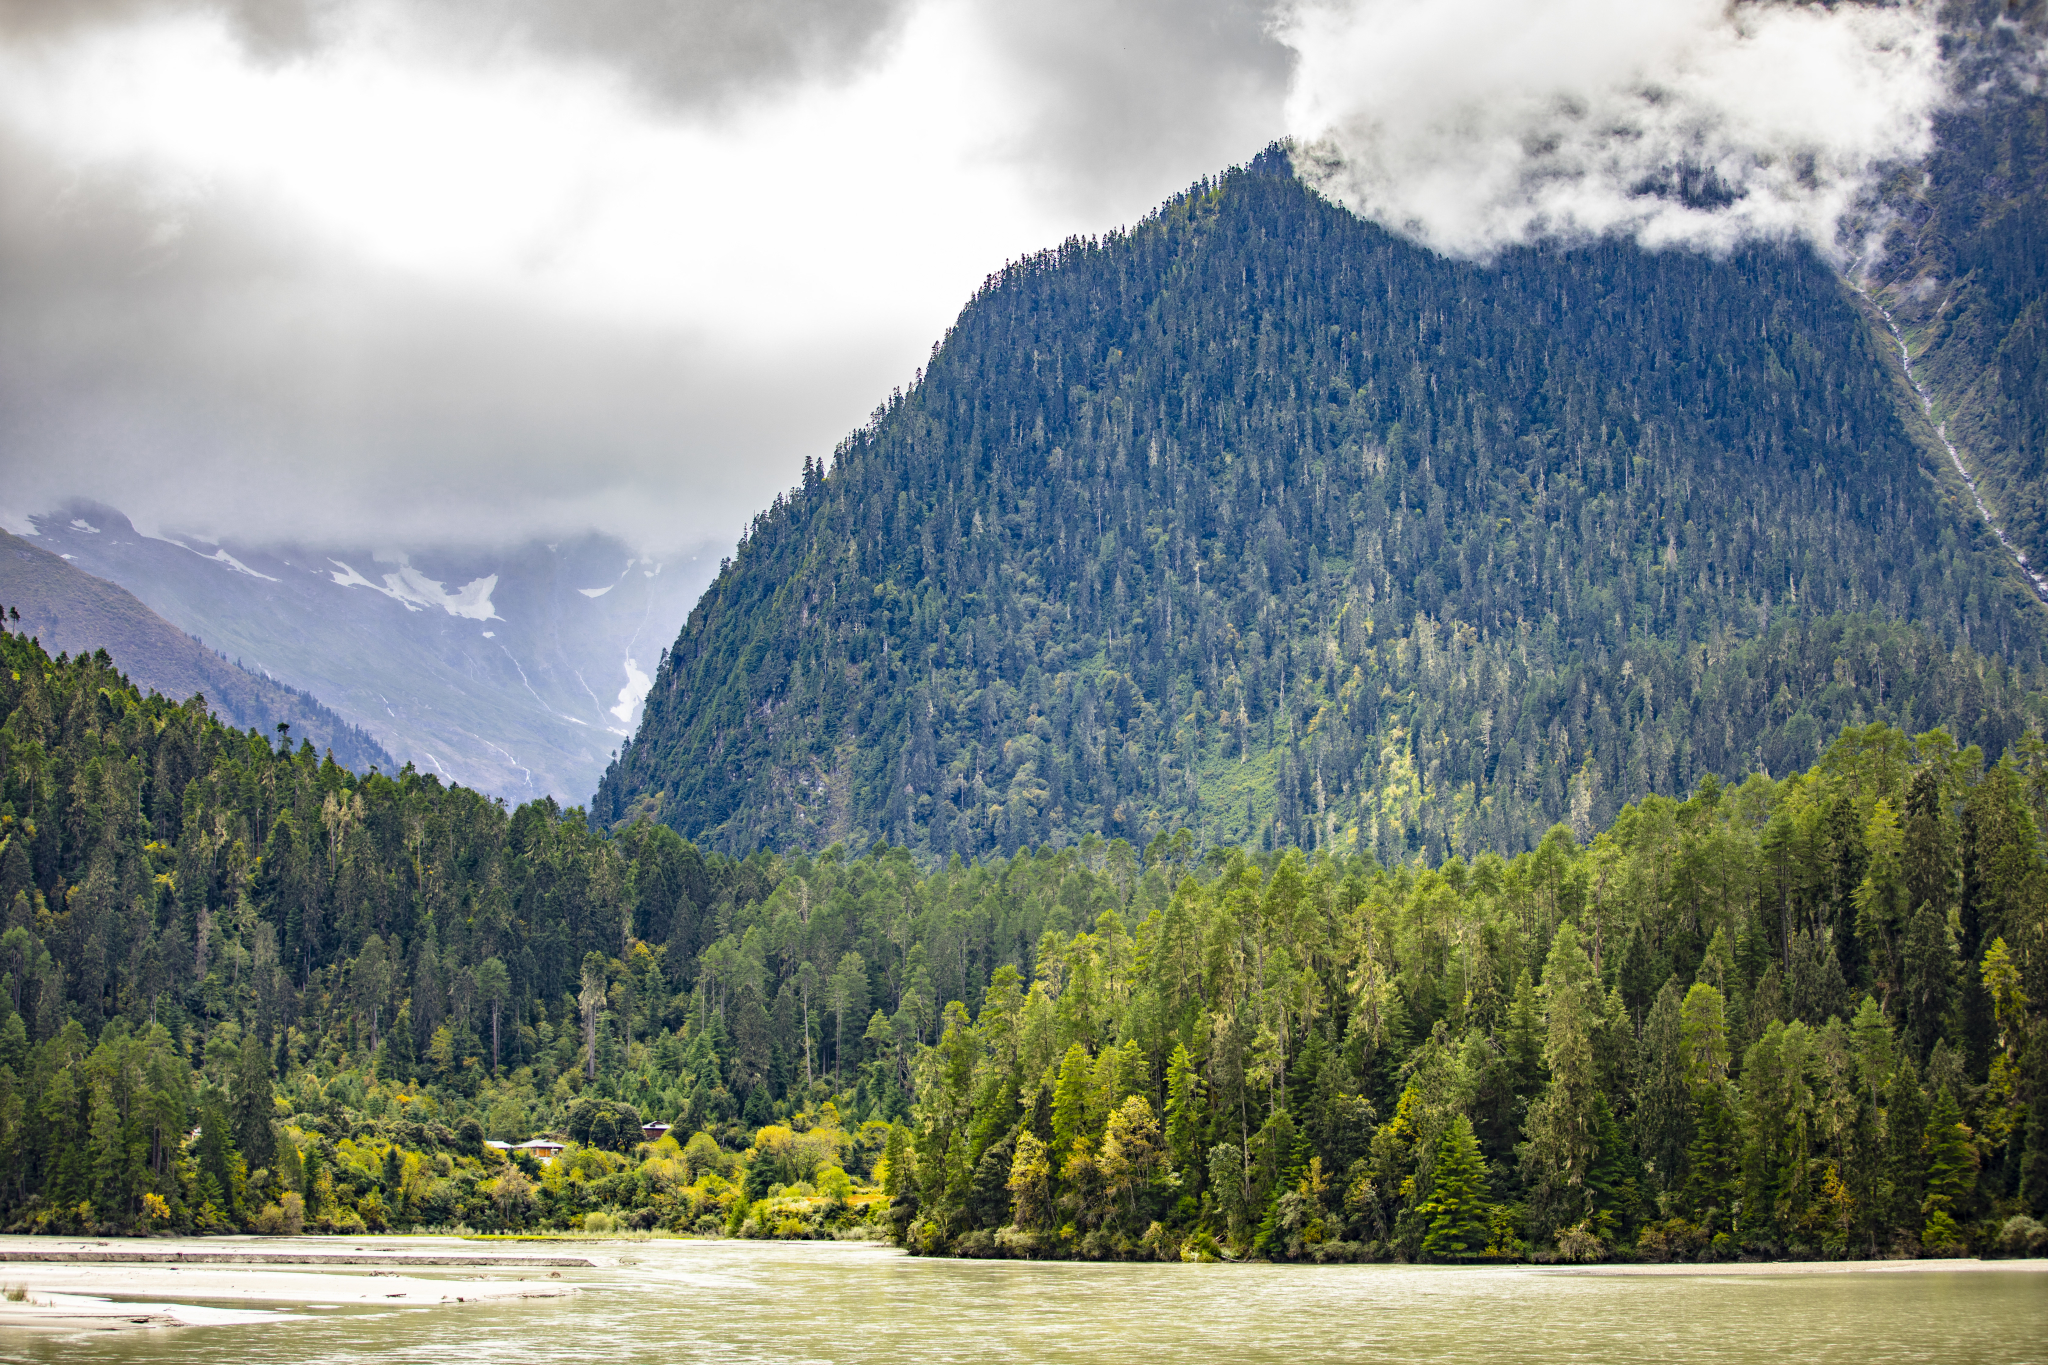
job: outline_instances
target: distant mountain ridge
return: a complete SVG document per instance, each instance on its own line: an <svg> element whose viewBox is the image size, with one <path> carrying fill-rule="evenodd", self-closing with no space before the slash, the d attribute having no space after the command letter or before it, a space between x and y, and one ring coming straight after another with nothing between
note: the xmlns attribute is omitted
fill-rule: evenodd
<svg viewBox="0 0 2048 1365"><path fill-rule="evenodd" d="M361 773L375 766L395 772L399 765L373 737L348 723L310 695L236 665L162 619L126 590L89 574L28 541L0 531L0 604L18 610L21 619L9 626L35 638L52 654L88 654L103 648L138 687L182 702L199 693L226 724L272 737L279 721L289 725L291 737L312 743L316 751L332 751L336 761Z"/></svg>
<svg viewBox="0 0 2048 1365"><path fill-rule="evenodd" d="M656 560L600 534L500 548L221 544L169 530L146 536L119 510L81 501L33 519L37 542L87 571L124 586L166 619L285 684L307 690L418 769L517 802L549 795L568 805L586 801L613 749L630 733L656 657L710 576L715 557L709 549Z"/></svg>
<svg viewBox="0 0 2048 1365"><path fill-rule="evenodd" d="M1618 242L1516 249L1485 265L1444 259L1350 214L1302 186L1278 147L1101 241L1074 241L1005 269L969 303L918 381L762 516L661 662L640 731L605 776L593 812L608 821L651 816L727 851L890 839L933 859L1190 827L1205 841L1371 850L1384 859L1528 848L1560 820L1587 835L1645 793L1684 794L1705 775L1806 767L1841 725L1884 719L1914 730L1941 724L1994 756L2044 716L2044 607L1974 514L1949 496L1935 450L1904 425L1888 361L1830 266L1804 247L1753 245L1721 259Z"/></svg>

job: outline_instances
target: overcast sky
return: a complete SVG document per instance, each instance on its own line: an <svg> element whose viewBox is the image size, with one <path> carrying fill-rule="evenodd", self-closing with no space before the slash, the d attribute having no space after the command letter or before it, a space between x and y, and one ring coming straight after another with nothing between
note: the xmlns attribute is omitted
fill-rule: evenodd
<svg viewBox="0 0 2048 1365"><path fill-rule="evenodd" d="M486 540L597 527L654 550L725 537L910 376L981 279L1022 253L1136 220L1177 189L1293 134L1320 189L1440 249L1478 255L1533 236L1618 230L1711 247L1756 232L1820 238L1875 164L1920 150L1940 86L1925 6L1726 5L1723 0L1344 0L1281 7L1231 0L199 0L0 0L0 511L13 523L69 494L99 497L151 525L243 539ZM1706 166L1745 194L1705 217L1639 189L1674 160Z"/></svg>

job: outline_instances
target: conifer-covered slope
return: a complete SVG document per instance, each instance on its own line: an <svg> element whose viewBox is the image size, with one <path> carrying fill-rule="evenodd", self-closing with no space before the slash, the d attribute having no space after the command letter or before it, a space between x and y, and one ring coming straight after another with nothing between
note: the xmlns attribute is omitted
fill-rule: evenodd
<svg viewBox="0 0 2048 1365"><path fill-rule="evenodd" d="M1866 286L1899 328L1934 420L1956 446L1994 517L2037 569L2048 564L2048 95L2043 94L2038 54L2048 43L2048 6L2037 1L1967 0L1946 9L1955 101L1937 117L1938 144L1925 164L1902 169L1885 189L1882 245L1865 268Z"/></svg>
<svg viewBox="0 0 2048 1365"><path fill-rule="evenodd" d="M606 774L592 812L606 822L640 811L732 851L884 837L933 857L1188 826L1206 840L1406 852L1528 847L1558 819L1587 833L1634 796L1687 791L1701 774L1803 767L1839 726L1883 717L1915 730L1943 722L1996 755L2022 730L2042 667L2040 606L1980 527L1944 505L1897 413L1879 352L1830 268L1801 248L1749 247L1724 260L1617 244L1509 251L1489 265L1445 260L1358 219L1303 188L1277 148L1100 242L1073 241L991 278L912 385L759 519L661 664L639 733Z"/></svg>

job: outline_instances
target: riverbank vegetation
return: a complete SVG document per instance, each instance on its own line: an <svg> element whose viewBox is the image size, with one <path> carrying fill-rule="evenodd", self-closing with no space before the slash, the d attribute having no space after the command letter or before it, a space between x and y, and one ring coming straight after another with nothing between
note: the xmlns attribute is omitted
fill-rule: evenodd
<svg viewBox="0 0 2048 1365"><path fill-rule="evenodd" d="M2028 732L1994 762L1940 733L1852 726L1810 770L1641 800L1583 843L1561 825L1519 857L1382 864L1368 854L1202 848L1187 833L921 866L901 847L728 859L648 823L605 833L544 801L513 809L415 772L360 776L287 741L222 728L202 705L138 695L102 655L56 660L12 634L0 645L0 1226L55 1232L352 1230L425 1226L814 1237L884 1232L923 1254L1344 1259L1863 1257L2034 1249L2048 1208L2048 894L2038 832L2048 805L2048 748ZM492 1148L544 1130L570 1142L552 1164Z"/></svg>

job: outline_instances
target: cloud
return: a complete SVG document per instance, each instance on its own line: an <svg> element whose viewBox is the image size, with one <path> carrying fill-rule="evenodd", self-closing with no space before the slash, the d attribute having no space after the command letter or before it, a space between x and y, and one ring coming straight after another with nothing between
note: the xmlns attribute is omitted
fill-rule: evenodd
<svg viewBox="0 0 2048 1365"><path fill-rule="evenodd" d="M1723 246L1746 233L1826 235L1875 163L1921 149L1942 80L1924 7L1663 0L1194 0L761 0L0 0L0 521L88 495L150 522L239 540L499 541L599 527L653 550L729 535L910 375L982 279L1020 254L1138 219L1171 193L1292 131L1307 178L1353 208L1446 251L1479 254L1550 233L1630 232L1646 242Z"/></svg>
<svg viewBox="0 0 2048 1365"><path fill-rule="evenodd" d="M1154 179L1163 165L1211 171L1247 157L1280 131L1294 55L1274 36L1269 6L1256 0L1128 0L1108 5L1097 0L1044 0L1027 6L994 0L976 7L987 42L1002 54L1001 70L1010 125L1000 144L1002 154L1026 165L1046 192L1070 197L1100 215L1128 207L1117 201L1115 186Z"/></svg>
<svg viewBox="0 0 2048 1365"><path fill-rule="evenodd" d="M842 76L867 64L906 15L905 0L580 0L405 0L405 8L432 30L491 49L516 44L555 59L588 62L622 73L642 90L662 100L684 106L708 104L769 83L805 78Z"/></svg>
<svg viewBox="0 0 2048 1365"><path fill-rule="evenodd" d="M346 43L366 28L437 50L444 56L486 62L514 53L550 61L585 63L622 75L645 94L680 107L712 106L738 92L768 83L846 73L867 62L904 16L908 0L475 0L0 0L0 37L44 41L168 18L201 17L218 20L250 55L270 62L300 58Z"/></svg>
<svg viewBox="0 0 2048 1365"><path fill-rule="evenodd" d="M545 299L475 284L438 283L331 248L240 193L193 198L137 193L135 176L54 165L12 138L0 142L0 297L0 468L12 512L40 512L76 494L101 499L151 523L240 538L496 543L599 526L655 551L736 532L802 459L829 446L919 354L917 336L877 332L901 353L846 355L843 334L771 347L685 322L656 323L577 314Z"/></svg>
<svg viewBox="0 0 2048 1365"><path fill-rule="evenodd" d="M1478 256L1531 240L1623 233L1653 247L1684 245L1719 251L1744 238L1801 236L1832 250L1838 221L1885 163L1924 155L1945 90L1936 18L1930 3L1821 5L1745 0L1479 0L1448 6L1428 0L1308 0L1284 15L1275 32L1300 58L1287 112L1303 177L1350 208L1447 253Z"/></svg>
<svg viewBox="0 0 2048 1365"><path fill-rule="evenodd" d="M107 501L150 523L251 539L489 540L600 527L655 550L728 535L906 380L978 284L1006 261L1064 238L1134 220L1198 176L1249 154L1278 133L1288 57L1240 0L1172 7L1150 0L1092 10L1066 0L1023 17L989 0L763 6L377 0L217 3L195 0L0 1L0 435L0 494L17 517L79 494Z"/></svg>

